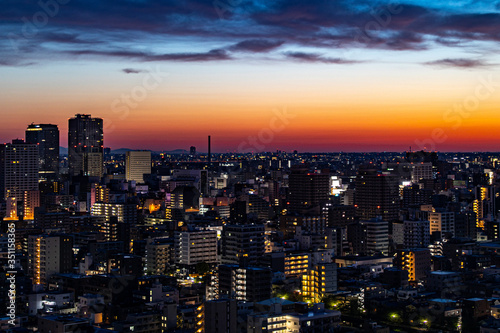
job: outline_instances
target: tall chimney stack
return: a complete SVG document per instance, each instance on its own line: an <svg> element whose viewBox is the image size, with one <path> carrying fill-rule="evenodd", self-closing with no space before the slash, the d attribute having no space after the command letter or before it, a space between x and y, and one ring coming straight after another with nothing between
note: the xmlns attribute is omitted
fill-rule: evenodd
<svg viewBox="0 0 500 333"><path fill-rule="evenodd" d="M212 137L208 136L208 165L210 168L211 164L211 138Z"/></svg>

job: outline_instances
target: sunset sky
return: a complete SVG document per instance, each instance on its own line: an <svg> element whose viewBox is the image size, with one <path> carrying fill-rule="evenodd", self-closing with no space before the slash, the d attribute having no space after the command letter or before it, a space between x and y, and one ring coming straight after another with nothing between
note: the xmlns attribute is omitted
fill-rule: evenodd
<svg viewBox="0 0 500 333"><path fill-rule="evenodd" d="M214 152L293 150L319 152L342 151L403 151L409 148L448 151L500 151L500 1L463 0L451 1L427 1L409 0L398 3L374 0L347 1L337 0L194 0L176 1L124 0L120 1L86 0L5 0L0 11L0 142L24 137L25 127L32 122L58 124L61 132L61 144L67 147L67 119L80 112L103 118L105 125L105 147L161 150L188 149L192 144L200 151L206 151L206 137L211 134Z"/></svg>

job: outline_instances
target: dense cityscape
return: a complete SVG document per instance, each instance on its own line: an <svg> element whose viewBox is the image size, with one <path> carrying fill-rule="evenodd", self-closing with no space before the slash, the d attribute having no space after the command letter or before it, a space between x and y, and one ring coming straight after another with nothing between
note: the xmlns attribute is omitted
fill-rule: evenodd
<svg viewBox="0 0 500 333"><path fill-rule="evenodd" d="M0 145L0 173L2 228L0 248L2 282L0 297L2 331L27 332L260 332L497 332L500 327L500 248L498 215L500 210L500 153L446 153L423 151L368 153L311 153L294 151L211 153L211 142L217 139L207 134L207 146L169 152L105 148L104 120L87 114L78 114L68 120L68 149L60 147L58 124L27 124L24 138Z"/></svg>
<svg viewBox="0 0 500 333"><path fill-rule="evenodd" d="M500 333L500 0L107 0L2 0L0 16L0 332L78 333L135 332L150 333Z"/></svg>

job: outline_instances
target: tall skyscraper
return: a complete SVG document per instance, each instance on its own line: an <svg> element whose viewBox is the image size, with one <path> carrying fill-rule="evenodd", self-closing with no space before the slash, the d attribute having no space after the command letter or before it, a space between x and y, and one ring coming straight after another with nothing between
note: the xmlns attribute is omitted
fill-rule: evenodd
<svg viewBox="0 0 500 333"><path fill-rule="evenodd" d="M397 176L381 173L373 169L360 168L356 179L355 200L358 210L359 217L366 219L371 219L380 216L386 221L393 221L398 219L399 199L399 186Z"/></svg>
<svg viewBox="0 0 500 333"><path fill-rule="evenodd" d="M126 151L126 181L134 181L137 183L144 183L144 174L151 174L151 151Z"/></svg>
<svg viewBox="0 0 500 333"><path fill-rule="evenodd" d="M321 203L328 201L328 197L330 189L330 176L328 171L323 171L320 173L310 171L307 166L293 166L289 178L289 192L290 190L289 199L289 210L293 212L301 212L315 206L317 206Z"/></svg>
<svg viewBox="0 0 500 333"><path fill-rule="evenodd" d="M25 136L25 141L29 144L35 144L38 146L39 156L39 174L41 180L56 180L59 172L59 130L57 125L49 124L32 124L26 129Z"/></svg>
<svg viewBox="0 0 500 333"><path fill-rule="evenodd" d="M2 197L7 203L7 209L6 216L14 219L18 219L18 212L23 212L19 208L24 208L24 199L27 191L38 191L38 172L39 168L38 149L37 144L28 144L21 140L13 140L11 143L0 145L0 184Z"/></svg>
<svg viewBox="0 0 500 333"><path fill-rule="evenodd" d="M92 118L91 115L82 114L78 114L73 118L69 119L68 145L69 169L69 175L76 176L81 174L85 176L93 176L102 177L103 173L103 120L100 118Z"/></svg>

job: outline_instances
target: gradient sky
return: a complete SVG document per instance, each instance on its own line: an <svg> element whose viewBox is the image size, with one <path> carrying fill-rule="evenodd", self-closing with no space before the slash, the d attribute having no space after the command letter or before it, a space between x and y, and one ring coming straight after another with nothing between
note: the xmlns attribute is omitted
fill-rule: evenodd
<svg viewBox="0 0 500 333"><path fill-rule="evenodd" d="M5 0L0 11L0 142L23 136L26 126L32 122L59 124L62 145L67 146L67 119L80 112L105 119L105 146L160 150L187 149L192 145L206 152L206 135L212 135L213 151L272 151L277 149L307 151L402 151L409 148L448 151L500 151L500 72L500 1L463 0L459 1L429 1L407 0L399 3L375 0L209 0L162 1L140 0L105 1L91 0ZM287 114L284 123L276 114Z"/></svg>

